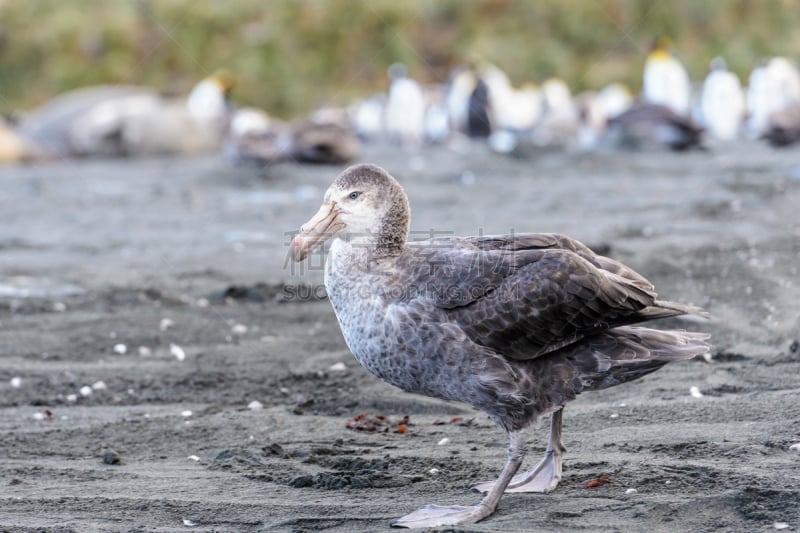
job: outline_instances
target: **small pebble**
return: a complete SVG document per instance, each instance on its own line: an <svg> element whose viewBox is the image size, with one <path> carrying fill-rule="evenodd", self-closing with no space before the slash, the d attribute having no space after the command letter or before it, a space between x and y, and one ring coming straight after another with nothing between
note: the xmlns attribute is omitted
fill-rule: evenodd
<svg viewBox="0 0 800 533"><path fill-rule="evenodd" d="M619 414L617 413L612 413L611 415L610 413L610 418L614 419L619 417Z"/></svg>
<svg viewBox="0 0 800 533"><path fill-rule="evenodd" d="M232 333L233 333L237 335L242 335L246 333L247 333L248 329L246 325L242 324L235 324L231 329Z"/></svg>
<svg viewBox="0 0 800 533"><path fill-rule="evenodd" d="M443 438L436 444L440 446L448 444L450 441L450 439L446 437L444 438Z"/></svg>
<svg viewBox="0 0 800 533"><path fill-rule="evenodd" d="M159 324L159 328L161 331L165 331L170 328L174 326L174 322L172 319L168 318L162 318Z"/></svg>
<svg viewBox="0 0 800 533"><path fill-rule="evenodd" d="M184 361L186 357L185 351L178 345L170 342L170 353L179 361Z"/></svg>
<svg viewBox="0 0 800 533"><path fill-rule="evenodd" d="M67 307L65 303L61 302L55 302L52 307L53 311L58 312L62 312L66 311Z"/></svg>
<svg viewBox="0 0 800 533"><path fill-rule="evenodd" d="M181 416L185 417L189 417L193 414L191 410L185 410L181 412Z"/></svg>
<svg viewBox="0 0 800 533"><path fill-rule="evenodd" d="M20 388L22 384L22 380L21 377L17 376L15 377L14 377L10 380L10 384L12 388Z"/></svg>
<svg viewBox="0 0 800 533"><path fill-rule="evenodd" d="M777 522L773 522L773 528L777 530L781 530L790 528L790 524L783 522L779 522L775 521Z"/></svg>
<svg viewBox="0 0 800 533"><path fill-rule="evenodd" d="M346 365L342 362L337 362L329 367L329 370L334 371L343 371L347 369Z"/></svg>
<svg viewBox="0 0 800 533"><path fill-rule="evenodd" d="M798 443L796 443L789 446L789 451L800 453L800 442Z"/></svg>
<svg viewBox="0 0 800 533"><path fill-rule="evenodd" d="M630 488L625 491L625 494L632 495L630 494L635 494L639 491L638 490L634 488Z"/></svg>
<svg viewBox="0 0 800 533"><path fill-rule="evenodd" d="M263 408L263 405L258 401L254 400L249 403L247 407L251 410L259 410Z"/></svg>
<svg viewBox="0 0 800 533"><path fill-rule="evenodd" d="M428 472L429 474L434 475L438 474L439 473L439 469L435 468L431 468Z"/></svg>
<svg viewBox="0 0 800 533"><path fill-rule="evenodd" d="M200 460L200 458L196 455L191 455L186 458L188 459L196 462Z"/></svg>
<svg viewBox="0 0 800 533"><path fill-rule="evenodd" d="M205 298L198 298L195 303L197 307L204 308L208 307L209 305L209 300Z"/></svg>
<svg viewBox="0 0 800 533"><path fill-rule="evenodd" d="M701 398L704 396L697 386L692 386L690 389L690 395L695 398Z"/></svg>
<svg viewBox="0 0 800 533"><path fill-rule="evenodd" d="M46 415L44 413L40 412L36 412L35 414L34 412L33 418L38 421L41 421L46 419Z"/></svg>
<svg viewBox="0 0 800 533"><path fill-rule="evenodd" d="M138 349L138 353L139 355L144 357L148 357L152 355L152 351L149 347L145 346L139 346Z"/></svg>
<svg viewBox="0 0 800 533"><path fill-rule="evenodd" d="M77 395L75 394L68 394L66 397L67 402L71 403L75 403L77 400Z"/></svg>
<svg viewBox="0 0 800 533"><path fill-rule="evenodd" d="M93 391L93 389L89 386L83 386L79 391L79 392L82 396L87 397L91 395Z"/></svg>
<svg viewBox="0 0 800 533"><path fill-rule="evenodd" d="M94 390L105 390L107 389L107 385L101 380L100 380L96 382L90 387Z"/></svg>
<svg viewBox="0 0 800 533"><path fill-rule="evenodd" d="M192 527L197 526L197 523L191 520L187 519L182 519L183 523L185 526Z"/></svg>
<svg viewBox="0 0 800 533"><path fill-rule="evenodd" d="M102 455L102 460L104 464L113 465L118 465L122 462L119 453L114 450L108 450Z"/></svg>
<svg viewBox="0 0 800 533"><path fill-rule="evenodd" d="M124 344L120 343L115 345L114 345L113 349L114 353L121 354L126 354L127 352L127 346Z"/></svg>

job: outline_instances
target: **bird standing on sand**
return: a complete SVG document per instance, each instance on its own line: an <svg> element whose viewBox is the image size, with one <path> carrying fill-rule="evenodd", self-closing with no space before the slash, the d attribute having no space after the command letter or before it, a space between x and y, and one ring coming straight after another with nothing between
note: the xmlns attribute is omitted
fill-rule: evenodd
<svg viewBox="0 0 800 533"><path fill-rule="evenodd" d="M393 523L405 527L432 527L476 522L494 513L503 492L547 492L554 489L561 477L563 447L561 440L562 408L580 392L602 389L643 376L672 361L691 358L707 352L706 334L633 327L629 324L685 314L703 314L698 308L657 299L651 283L621 263L598 255L570 237L550 234L521 234L491 237L445 238L422 242L407 242L410 219L408 199L400 184L382 168L364 163L345 170L327 190L320 211L303 226L289 248L297 262L328 240L333 240L325 267L325 285L347 344L361 365L382 379L406 391L465 402L487 413L509 436L508 458L498 480L473 486L487 494L477 506L425 506ZM517 475L525 454L522 430L551 413L549 445L542 461L530 471Z"/></svg>

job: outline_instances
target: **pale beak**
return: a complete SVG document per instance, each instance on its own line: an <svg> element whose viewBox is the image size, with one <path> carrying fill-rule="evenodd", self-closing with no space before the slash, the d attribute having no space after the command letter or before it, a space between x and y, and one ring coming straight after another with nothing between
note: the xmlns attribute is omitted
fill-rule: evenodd
<svg viewBox="0 0 800 533"><path fill-rule="evenodd" d="M340 212L335 202L325 202L321 206L318 212L307 222L300 228L300 232L293 239L290 245L290 251L292 258L296 261L301 261L307 257L311 252L333 236L336 232L345 225L337 219Z"/></svg>

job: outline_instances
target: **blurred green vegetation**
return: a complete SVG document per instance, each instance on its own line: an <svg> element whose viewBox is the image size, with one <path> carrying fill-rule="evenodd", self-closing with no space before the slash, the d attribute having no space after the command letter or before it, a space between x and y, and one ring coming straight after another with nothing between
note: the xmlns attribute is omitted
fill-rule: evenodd
<svg viewBox="0 0 800 533"><path fill-rule="evenodd" d="M760 59L777 54L800 58L800 0L325 0L0 0L0 113L35 106L58 93L81 86L104 83L146 84L174 94L186 93L197 80L222 67L234 72L239 80L234 93L237 103L258 105L274 115L287 117L302 113L322 103L344 103L387 87L386 67L397 60L407 63L413 76L426 81L446 81L451 67L465 60L489 60L504 69L516 84L559 75L577 91L620 80L638 91L643 63L654 36L669 35L694 80L702 80L712 57L722 54L743 82Z"/></svg>

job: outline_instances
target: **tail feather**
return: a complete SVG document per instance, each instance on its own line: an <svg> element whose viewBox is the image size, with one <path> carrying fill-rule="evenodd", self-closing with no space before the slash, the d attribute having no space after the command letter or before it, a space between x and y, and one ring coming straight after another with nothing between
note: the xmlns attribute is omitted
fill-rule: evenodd
<svg viewBox="0 0 800 533"><path fill-rule="evenodd" d="M579 344L568 357L577 368L584 390L598 390L636 379L654 371L672 361L688 359L705 354L711 348L707 342L709 334L674 330L659 330L648 328L627 326L613 329L597 335Z"/></svg>

